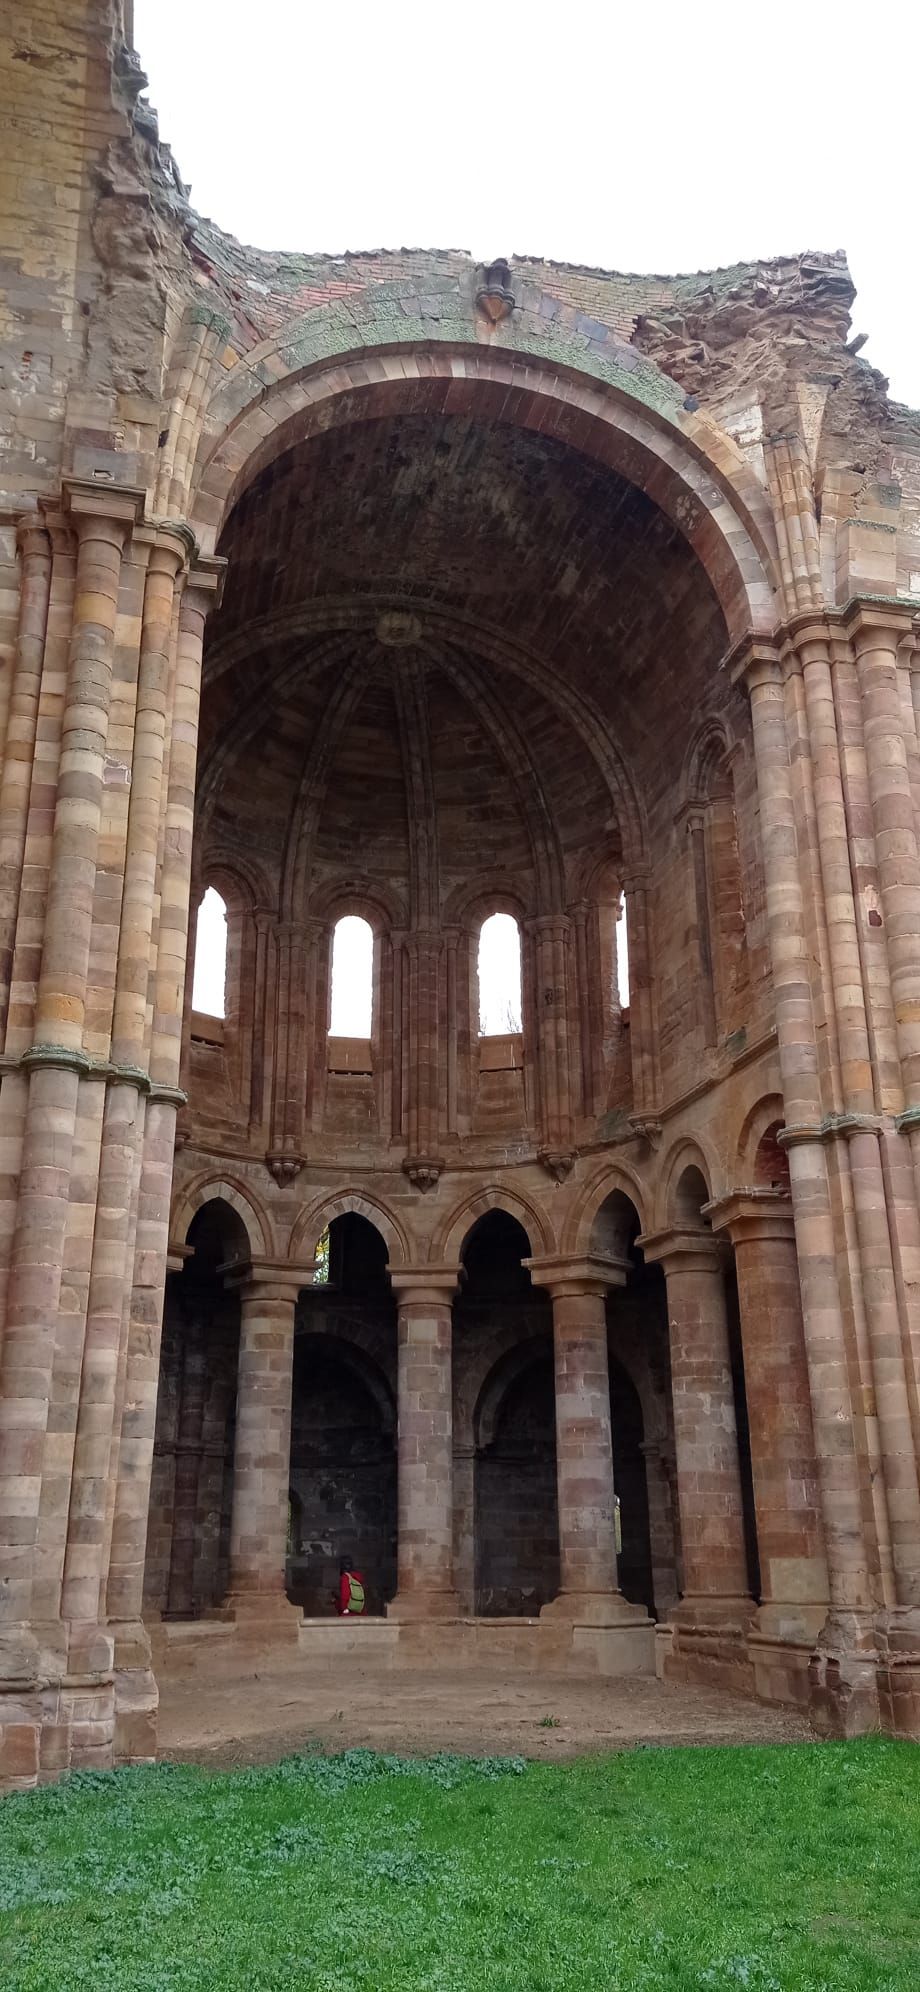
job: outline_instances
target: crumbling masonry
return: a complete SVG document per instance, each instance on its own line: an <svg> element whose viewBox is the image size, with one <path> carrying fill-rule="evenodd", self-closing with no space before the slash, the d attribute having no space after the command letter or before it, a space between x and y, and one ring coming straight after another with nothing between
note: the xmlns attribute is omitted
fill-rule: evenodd
<svg viewBox="0 0 920 1992"><path fill-rule="evenodd" d="M246 249L194 214L150 108L117 0L31 0L3 36L0 444L0 1774L8 1786L154 1752L157 1666L222 1664L278 1644L345 1666L357 1632L329 1616L340 1553L363 1563L370 1607L365 1650L406 1665L467 1658L618 1673L651 1668L800 1704L828 1732L920 1732L920 426L850 344L851 281L842 256L815 253L683 279L623 276L518 258L485 269L453 251L274 256ZM521 1029L479 1035L477 935L496 910L518 922L523 970ZM373 1017L367 1038L330 1034L331 936L346 913L373 928ZM191 1010L195 915L208 886L225 901L229 938L224 1019ZM630 1002L616 994L625 902Z"/></svg>

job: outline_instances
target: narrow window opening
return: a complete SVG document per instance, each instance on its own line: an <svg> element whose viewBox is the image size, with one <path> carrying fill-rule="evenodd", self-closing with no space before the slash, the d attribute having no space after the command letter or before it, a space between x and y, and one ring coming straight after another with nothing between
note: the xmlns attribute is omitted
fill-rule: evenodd
<svg viewBox="0 0 920 1992"><path fill-rule="evenodd" d="M372 1036L374 939L371 925L360 916L350 915L340 918L333 930L329 1037L367 1039Z"/></svg>
<svg viewBox="0 0 920 1992"><path fill-rule="evenodd" d="M630 999L627 917L626 897L625 892L621 892L618 906L615 933L615 966L616 994L621 1010L629 1010Z"/></svg>
<svg viewBox="0 0 920 1992"><path fill-rule="evenodd" d="M479 991L479 1028L481 1037L520 1034L522 1027L521 960L520 934L517 921L509 914L495 913L483 922L480 932L478 963Z"/></svg>
<svg viewBox="0 0 920 1992"><path fill-rule="evenodd" d="M328 1285L330 1276L330 1232L328 1224L318 1240L315 1251L313 1282L314 1287Z"/></svg>
<svg viewBox="0 0 920 1992"><path fill-rule="evenodd" d="M202 899L197 920L192 1002L193 1012L223 1020L226 1014L227 930L227 908L221 896L213 887L208 887Z"/></svg>

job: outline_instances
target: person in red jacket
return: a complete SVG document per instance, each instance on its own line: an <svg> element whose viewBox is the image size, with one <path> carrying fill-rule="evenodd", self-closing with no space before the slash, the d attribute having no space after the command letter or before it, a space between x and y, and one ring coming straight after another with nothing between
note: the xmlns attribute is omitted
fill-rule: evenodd
<svg viewBox="0 0 920 1992"><path fill-rule="evenodd" d="M345 1616L364 1615L366 1608L365 1586L362 1574L351 1567L349 1559L342 1558L340 1564L340 1575L338 1605L339 1615Z"/></svg>

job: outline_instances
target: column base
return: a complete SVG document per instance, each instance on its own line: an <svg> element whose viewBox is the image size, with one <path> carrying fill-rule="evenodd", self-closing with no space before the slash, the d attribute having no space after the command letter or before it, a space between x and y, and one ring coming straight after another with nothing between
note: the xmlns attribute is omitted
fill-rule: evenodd
<svg viewBox="0 0 920 1992"><path fill-rule="evenodd" d="M893 1608L877 1622L879 1717L885 1732L901 1737L920 1738L920 1608Z"/></svg>
<svg viewBox="0 0 920 1992"><path fill-rule="evenodd" d="M140 1620L114 1623L111 1628L114 1638L114 1683L115 1697L114 1760L117 1765L155 1762L157 1753L158 1688L153 1669L150 1638L146 1627Z"/></svg>
<svg viewBox="0 0 920 1992"><path fill-rule="evenodd" d="M262 1632L273 1639L289 1635L295 1639L303 1616L300 1607L293 1605L283 1590L274 1589L264 1592L243 1590L229 1593L221 1606L215 1608L208 1617L235 1624L243 1631Z"/></svg>
<svg viewBox="0 0 920 1992"><path fill-rule="evenodd" d="M542 1607L539 1614L540 1620L555 1620L575 1625L598 1626L650 1625L649 1615L644 1606L629 1603L620 1592L588 1593L563 1591Z"/></svg>
<svg viewBox="0 0 920 1992"><path fill-rule="evenodd" d="M662 1640L659 1651L661 1677L723 1688L751 1695L755 1693L754 1673L748 1644L757 1609L753 1598L738 1595L689 1594L684 1596L669 1617L670 1643Z"/></svg>
<svg viewBox="0 0 920 1992"><path fill-rule="evenodd" d="M399 1592L386 1606L387 1619L414 1621L457 1619L461 1616L458 1594L452 1590L421 1590L417 1592Z"/></svg>

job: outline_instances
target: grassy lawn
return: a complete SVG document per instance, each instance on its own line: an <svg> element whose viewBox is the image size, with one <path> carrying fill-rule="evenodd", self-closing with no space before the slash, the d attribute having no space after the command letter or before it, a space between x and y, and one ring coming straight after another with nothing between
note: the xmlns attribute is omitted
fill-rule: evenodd
<svg viewBox="0 0 920 1992"><path fill-rule="evenodd" d="M220 1775L185 1767L84 1776L0 1803L0 1987L7 1992L281 1992L300 1987L315 1992L456 1992L669 1991L748 1992L916 1992L920 1982L920 1749L872 1739L851 1745L641 1750L554 1766L439 1758L414 1763L364 1752L294 1758L276 1766Z"/></svg>

